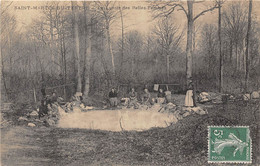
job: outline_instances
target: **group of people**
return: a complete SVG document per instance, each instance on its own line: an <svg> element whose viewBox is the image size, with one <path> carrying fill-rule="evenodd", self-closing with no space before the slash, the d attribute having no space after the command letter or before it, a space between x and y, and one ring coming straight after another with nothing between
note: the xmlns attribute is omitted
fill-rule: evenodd
<svg viewBox="0 0 260 166"><path fill-rule="evenodd" d="M55 105L65 105L66 108L68 108L68 110L66 109L65 111L72 110L74 106L75 107L80 107L81 103L82 105L83 98L82 93L78 92L75 93L71 98L70 102L66 103L61 97L60 98L54 90L51 94L52 95L47 95L44 88L41 90L42 96L41 103L39 107L39 119L44 116L49 114L49 110L51 110L52 106Z"/></svg>
<svg viewBox="0 0 260 166"><path fill-rule="evenodd" d="M156 101L152 98L150 93L148 89L146 88L144 88L144 93L143 93L141 98L141 102L143 105L147 105L149 107L151 106L156 102L161 105L161 104L166 103L169 99L167 100L166 92L162 91L164 90L160 88L157 95ZM196 107L195 96L196 96L193 83L192 80L192 78L190 78L186 93L184 106L189 107ZM131 88L131 90L128 95L127 108L134 107L136 110L139 106L138 101L138 95L134 88ZM118 95L115 89L113 87L109 93L109 98L111 107L117 107L118 103Z"/></svg>
<svg viewBox="0 0 260 166"><path fill-rule="evenodd" d="M157 94L157 96L155 100L151 97L151 94L147 88L144 88L144 92L141 96L141 104L150 107L156 102L156 103L160 104L160 105L170 101L167 101L166 91L165 93L162 88L160 88ZM58 98L55 91L50 95L46 95L45 90L40 91L42 92L43 97L41 101L39 118L44 115L48 114L48 105L51 107L53 103L57 102ZM185 102L184 106L189 107L196 107L195 97L194 90L193 82L191 81L190 80L187 90L185 98ZM133 107L138 110L139 106L138 97L138 93L136 92L135 88L131 88L130 92L128 94L127 108ZM118 93L115 88L112 88L108 96L109 96L110 106L113 107L117 107L118 105ZM73 101L78 101L80 104L82 100L82 95L83 94L79 95L77 93L72 97Z"/></svg>
<svg viewBox="0 0 260 166"><path fill-rule="evenodd" d="M156 101L153 100L151 96L151 94L147 88L144 88L144 93L142 94L141 101L142 105L146 105L149 107L150 107L156 102L160 104L166 103L165 94L163 90L164 89L159 89L159 91L157 95ZM138 100L138 94L135 89L136 88L131 88L131 89L128 95L127 108L133 107L136 109L140 108L139 107ZM113 107L117 107L118 103L118 94L115 89L116 88L112 88L110 92L109 91L109 96L110 106Z"/></svg>

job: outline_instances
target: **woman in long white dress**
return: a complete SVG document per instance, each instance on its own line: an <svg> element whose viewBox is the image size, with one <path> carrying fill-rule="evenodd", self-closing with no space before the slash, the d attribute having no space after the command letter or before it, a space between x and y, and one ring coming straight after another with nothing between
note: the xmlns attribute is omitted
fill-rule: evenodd
<svg viewBox="0 0 260 166"><path fill-rule="evenodd" d="M188 86L188 89L186 93L185 100L185 106L188 107L193 107L194 105L193 94L194 96L193 89L193 85L191 81Z"/></svg>

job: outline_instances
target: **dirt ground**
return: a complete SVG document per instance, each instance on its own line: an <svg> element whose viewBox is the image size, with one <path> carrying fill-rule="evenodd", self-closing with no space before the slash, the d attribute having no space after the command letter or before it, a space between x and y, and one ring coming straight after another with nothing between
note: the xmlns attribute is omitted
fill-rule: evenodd
<svg viewBox="0 0 260 166"><path fill-rule="evenodd" d="M253 165L260 165L259 140L259 117L260 113L259 106L259 101L249 102L240 102L216 105L206 105L209 114L205 115L191 115L178 122L178 123L167 128L156 128L141 132L113 132L92 130L80 129L70 129L39 127L32 128L23 126L11 126L1 129L1 159L2 165L12 166L21 165L37 165L41 166L48 165L105 165L195 165L207 165L207 125L246 125L250 126L251 136L253 143Z"/></svg>

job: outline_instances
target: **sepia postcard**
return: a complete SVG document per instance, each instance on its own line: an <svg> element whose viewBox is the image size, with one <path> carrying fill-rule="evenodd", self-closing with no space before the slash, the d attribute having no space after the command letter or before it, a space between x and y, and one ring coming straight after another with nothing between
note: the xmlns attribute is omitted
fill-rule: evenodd
<svg viewBox="0 0 260 166"><path fill-rule="evenodd" d="M152 0L148 1L128 0L103 0L99 1L85 0L45 0L36 1L26 0L1 0L1 15L0 98L1 166L54 166L125 165L169 166L240 165L260 165L260 28L260 0Z"/></svg>

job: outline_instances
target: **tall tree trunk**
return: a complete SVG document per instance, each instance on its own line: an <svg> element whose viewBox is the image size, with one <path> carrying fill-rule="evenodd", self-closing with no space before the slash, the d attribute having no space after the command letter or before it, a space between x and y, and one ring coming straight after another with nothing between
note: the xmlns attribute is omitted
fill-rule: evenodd
<svg viewBox="0 0 260 166"><path fill-rule="evenodd" d="M236 40L235 49L236 63L236 71L239 71L239 62L238 49L238 45Z"/></svg>
<svg viewBox="0 0 260 166"><path fill-rule="evenodd" d="M44 70L42 63L38 55L36 44L35 40L34 42L34 46L35 56L37 59L36 60L36 65L38 60L38 62L40 66L39 65L41 74L41 79L42 85L45 85ZM43 86L42 87L43 89Z"/></svg>
<svg viewBox="0 0 260 166"><path fill-rule="evenodd" d="M186 81L187 85L188 85L190 78L191 80L192 74L192 42L193 26L193 21L194 23L193 16L193 1L187 1L188 9L188 13L187 17L188 21L187 38L186 55Z"/></svg>
<svg viewBox="0 0 260 166"><path fill-rule="evenodd" d="M4 71L4 65L3 58L2 54L0 54L1 64L1 69L0 67L1 71L1 77L0 78L2 79L4 87L6 94L7 100L10 98L9 93L7 88L6 79ZM1 101L3 101L3 99L1 97L3 96L1 94L0 98L1 98ZM2 48L4 47L1 47L1 51L2 53Z"/></svg>
<svg viewBox="0 0 260 166"><path fill-rule="evenodd" d="M67 71L66 56L66 49L65 40L64 31L62 34L62 38L63 52L63 59L64 67L63 65L64 77L64 97L66 100L67 96L66 90L67 78Z"/></svg>
<svg viewBox="0 0 260 166"><path fill-rule="evenodd" d="M120 9L121 24L121 29L122 27L121 31L121 35L122 39L121 44L121 50L122 48L121 52L121 56L120 69L120 75L121 75L123 70L124 56L124 27L123 16L121 8Z"/></svg>
<svg viewBox="0 0 260 166"><path fill-rule="evenodd" d="M79 41L79 37L78 20L78 12L74 9L76 8L72 8L73 15L74 31L74 35L75 45L76 55L75 60L76 58L77 72L77 92L81 92L82 86L80 70L80 52ZM72 6L76 6L77 5L75 1L71 1L72 5Z"/></svg>
<svg viewBox="0 0 260 166"><path fill-rule="evenodd" d="M245 79L245 89L244 89L246 93L248 90L249 74L249 66L250 64L249 59L249 55L250 49L249 51L250 41L251 25L251 21L252 5L252 0L249 0L249 5L248 20L248 26L246 40L246 64Z"/></svg>
<svg viewBox="0 0 260 166"><path fill-rule="evenodd" d="M196 33L198 29L196 31L195 26L194 24L193 37L193 45L192 43L193 47L192 50L193 48L193 56L194 54L193 63L193 73L196 77L197 75L198 70L197 67L198 56L199 55L195 54L196 50ZM197 82L196 80L194 85L197 90L198 84L198 80Z"/></svg>
<svg viewBox="0 0 260 166"><path fill-rule="evenodd" d="M218 21L218 30L219 46L219 92L222 93L223 89L222 90L223 84L223 63L222 50L222 46L221 31L221 5L220 0L219 1L219 5L218 12L219 16Z"/></svg>
<svg viewBox="0 0 260 166"><path fill-rule="evenodd" d="M243 58L243 69L241 69L245 72L243 73L246 74L246 54L245 56L246 52L246 40L247 39L243 40L243 47L242 51L244 52L242 52Z"/></svg>
<svg viewBox="0 0 260 166"><path fill-rule="evenodd" d="M9 69L10 75L8 80L9 82L7 85L9 84L9 88L12 84L13 82L13 58L12 49L11 44L12 46L11 39L11 32L9 32L7 36L8 38L8 47L9 61ZM28 69L26 73L28 74ZM27 65L29 64L28 62Z"/></svg>
<svg viewBox="0 0 260 166"><path fill-rule="evenodd" d="M157 80L158 78L158 63L157 54L154 58L155 61L154 66L153 70L154 69L153 71L154 75L153 74L154 77L152 78L157 78L153 80L156 82L159 80Z"/></svg>
<svg viewBox="0 0 260 166"><path fill-rule="evenodd" d="M112 79L114 82L115 74L115 69L114 56L111 43L110 28L109 22L107 20L106 31L107 37L107 41L109 52L111 56L112 68Z"/></svg>
<svg viewBox="0 0 260 166"><path fill-rule="evenodd" d="M195 40L196 36L196 32L195 27L194 25L193 29L194 27L193 32L193 43L192 41L193 49L192 47L193 51L193 55L195 53L196 45L196 38ZM197 57L195 56L193 60L193 69L194 69L193 73L196 75L197 70L197 66L196 61L197 61Z"/></svg>
<svg viewBox="0 0 260 166"><path fill-rule="evenodd" d="M209 43L208 52L208 56L209 54L208 59L208 73L207 71L208 77L211 77L212 68L211 64L212 58L212 48L211 50L212 46L212 43L210 42L212 42L210 34L208 34L208 40L209 38L208 45Z"/></svg>
<svg viewBox="0 0 260 166"><path fill-rule="evenodd" d="M85 6L84 10L85 18L85 36L85 45L86 53L85 57L86 59L85 64L84 64L86 69L84 74L85 80L84 96L88 96L89 95L90 85L90 78L91 70L90 72L91 56L91 20L89 12L89 9L87 5L86 7L87 2L84 2L84 6Z"/></svg>
<svg viewBox="0 0 260 166"><path fill-rule="evenodd" d="M51 34L50 49L51 59L52 63L50 68L51 72L51 74L53 74L55 61L54 57L53 48L53 42L54 38L53 29L53 20L52 13L52 9L49 10L50 18L49 16L50 20L50 36Z"/></svg>
<svg viewBox="0 0 260 166"><path fill-rule="evenodd" d="M170 69L170 65L168 64L170 64L169 60L169 56L170 56L167 52L166 59L167 73L167 83L169 83L170 75L169 77Z"/></svg>
<svg viewBox="0 0 260 166"><path fill-rule="evenodd" d="M105 51L104 46L105 48L104 43L104 39L105 38L101 37L101 48L103 48L101 52L100 53L100 57L101 61L104 71L104 72L106 76L106 80L108 84L108 86L110 86L111 76L110 78L109 70L107 66L107 64L104 57L104 49Z"/></svg>
<svg viewBox="0 0 260 166"><path fill-rule="evenodd" d="M134 77L134 57L132 57L131 64L131 75L133 79Z"/></svg>
<svg viewBox="0 0 260 166"><path fill-rule="evenodd" d="M239 49L239 71L243 71L242 69L244 68L242 66L243 65L243 50L242 50L243 48L242 48L242 45L241 48ZM242 48L242 49L241 48Z"/></svg>
<svg viewBox="0 0 260 166"><path fill-rule="evenodd" d="M229 57L229 61L232 65L233 64L232 60L233 54L233 43L231 38L230 40L230 48Z"/></svg>
<svg viewBox="0 0 260 166"><path fill-rule="evenodd" d="M62 70L62 66L64 66L64 59L63 55L64 57L63 53L64 55L63 50L63 46L62 41L63 43L62 39L63 41L62 36L61 32L62 34L61 30L57 29L58 33L58 36L60 48L60 53L61 57L60 60L61 58L60 62L60 66L59 71L62 76L64 76L64 71Z"/></svg>

